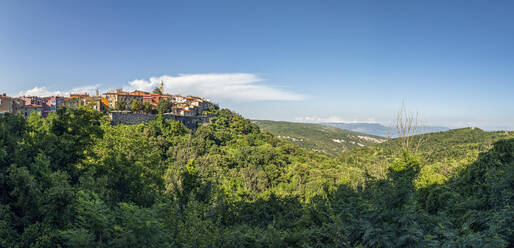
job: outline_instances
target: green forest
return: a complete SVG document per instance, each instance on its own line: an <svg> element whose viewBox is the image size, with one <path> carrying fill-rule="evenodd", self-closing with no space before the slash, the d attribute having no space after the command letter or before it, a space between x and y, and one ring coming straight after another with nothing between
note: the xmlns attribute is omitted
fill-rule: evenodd
<svg viewBox="0 0 514 248"><path fill-rule="evenodd" d="M107 116L86 107L74 110L62 109L44 118L32 114L26 121L22 116L0 114L0 247L514 247L514 134L506 132L486 132L479 129L460 129L409 138L409 145L401 138L332 155L311 151L262 131L256 124L226 109L215 110L209 124L201 126L193 132L180 123L157 117L155 121L137 125L111 125Z"/></svg>

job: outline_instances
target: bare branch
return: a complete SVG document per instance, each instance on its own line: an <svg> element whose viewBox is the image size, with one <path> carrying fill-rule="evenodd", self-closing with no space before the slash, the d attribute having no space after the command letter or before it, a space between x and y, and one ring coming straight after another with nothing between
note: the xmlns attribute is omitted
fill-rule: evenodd
<svg viewBox="0 0 514 248"><path fill-rule="evenodd" d="M396 118L395 123L395 128L399 139L401 144L402 152L417 152L425 139L424 135L419 135L415 137L418 133L423 133L423 124L419 117L419 113L413 114L407 113L404 103L399 111ZM414 144L412 143L417 142Z"/></svg>

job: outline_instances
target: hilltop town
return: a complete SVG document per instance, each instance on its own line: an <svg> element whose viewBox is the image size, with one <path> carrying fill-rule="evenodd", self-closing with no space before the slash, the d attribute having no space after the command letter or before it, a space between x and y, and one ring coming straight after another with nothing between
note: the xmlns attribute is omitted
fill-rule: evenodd
<svg viewBox="0 0 514 248"><path fill-rule="evenodd" d="M184 116L189 117L202 116L204 112L214 105L207 99L195 96L184 96L177 94L172 95L165 93L162 81L160 87L153 90L153 93L137 90L130 92L126 92L120 89L109 91L100 95L98 89L93 97L86 93L77 94L72 92L69 97L59 96L53 96L47 97L31 96L9 97L5 93L0 96L0 113L5 113L20 114L27 119L32 112L45 118L50 113L54 112L64 107L75 109L84 106L88 105L100 112L112 114L114 112L130 113L136 115L140 115L144 114L149 115L160 113L176 116Z"/></svg>

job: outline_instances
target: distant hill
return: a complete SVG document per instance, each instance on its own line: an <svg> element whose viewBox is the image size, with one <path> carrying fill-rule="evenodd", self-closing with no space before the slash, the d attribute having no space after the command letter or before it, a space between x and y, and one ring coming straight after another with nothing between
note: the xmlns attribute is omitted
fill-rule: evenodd
<svg viewBox="0 0 514 248"><path fill-rule="evenodd" d="M396 130L392 127L385 126L381 124L375 123L321 123L319 124L336 127L341 129L373 135L385 137L390 137L394 138L397 137ZM450 130L450 128L438 126L424 126L418 133L418 134L439 132L444 131Z"/></svg>
<svg viewBox="0 0 514 248"><path fill-rule="evenodd" d="M314 151L327 153L328 154L336 154L355 148L383 142L387 140L382 137L345 130L331 126L307 123L299 123L278 121L260 120L253 120L261 129L279 137L279 138L288 140L297 145Z"/></svg>
<svg viewBox="0 0 514 248"><path fill-rule="evenodd" d="M504 131L489 132L476 128L462 128L447 131L413 136L411 142L411 148L420 156L422 168L417 183L421 185L429 185L435 183L442 183L453 175L477 160L480 153L486 152L492 148L494 142L501 140L514 139L514 132ZM401 139L395 138L382 143L354 149L340 154L339 159L343 166L355 166L360 169L368 172L374 176L378 177L382 177L389 166L399 155L401 151Z"/></svg>

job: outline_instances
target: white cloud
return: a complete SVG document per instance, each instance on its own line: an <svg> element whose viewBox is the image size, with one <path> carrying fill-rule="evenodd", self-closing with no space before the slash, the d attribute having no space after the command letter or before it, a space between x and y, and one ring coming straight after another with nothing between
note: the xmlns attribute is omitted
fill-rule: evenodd
<svg viewBox="0 0 514 248"><path fill-rule="evenodd" d="M355 120L357 119L350 120L346 120L341 118L337 116L320 117L316 116L306 116L302 117L296 117L295 120L296 122L317 123L377 123L377 122L374 118L370 118L366 120Z"/></svg>
<svg viewBox="0 0 514 248"><path fill-rule="evenodd" d="M43 97L50 96L69 96L70 93L87 93L91 95L95 94L96 89L98 89L100 85L98 84L96 85L91 85L83 86L71 89L72 90L58 91L60 90L54 91L48 90L45 86L39 87L35 87L31 89L24 91L19 92L17 96L39 96Z"/></svg>
<svg viewBox="0 0 514 248"><path fill-rule="evenodd" d="M160 85L162 79L166 93L171 94L194 95L209 98L215 100L259 101L275 100L290 101L303 100L305 96L274 87L261 84L259 83L265 80L254 74L244 73L230 73L216 74L180 74L176 76L165 75L160 77L153 77L148 80L135 80L128 83L123 89L128 91L139 90L150 91Z"/></svg>
<svg viewBox="0 0 514 248"><path fill-rule="evenodd" d="M33 88L25 91L20 91L18 94L18 96L47 96L60 95L64 95L64 92L60 91L51 91L49 90L45 87L37 87L37 86Z"/></svg>
<svg viewBox="0 0 514 248"><path fill-rule="evenodd" d="M285 101L294 101L303 100L305 96L272 86L262 84L263 79L254 74L246 73L224 73L216 74L180 74L177 76L172 76L166 75L158 77L152 77L148 79L136 80L129 82L122 88L126 91L140 90L147 91L151 91L160 85L162 79L166 93L171 94L193 95L208 98L216 101L225 100L248 101L268 101L272 100ZM96 90L101 86L97 84L84 86L68 90L57 90L53 91L44 86L34 88L24 91L19 92L17 96L67 96L71 93L88 93L93 96Z"/></svg>

